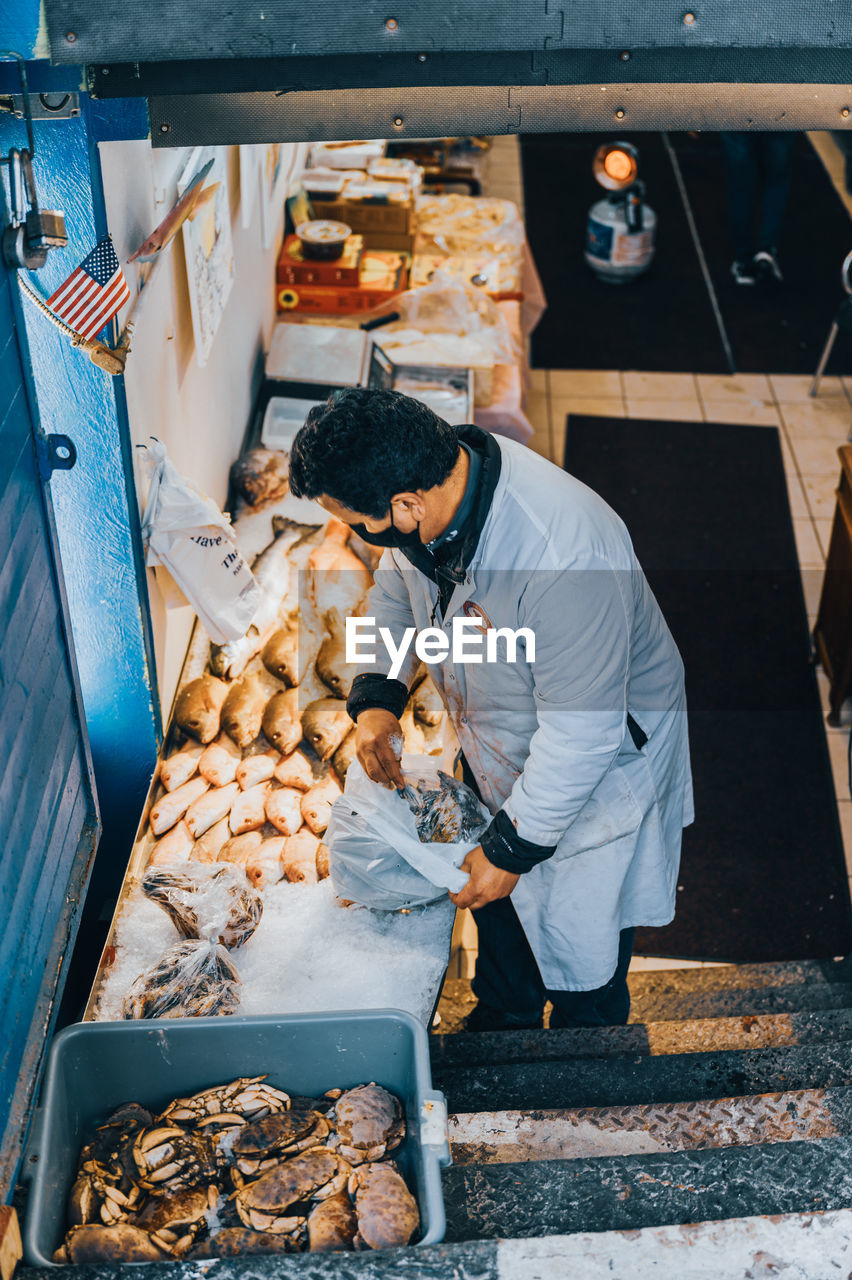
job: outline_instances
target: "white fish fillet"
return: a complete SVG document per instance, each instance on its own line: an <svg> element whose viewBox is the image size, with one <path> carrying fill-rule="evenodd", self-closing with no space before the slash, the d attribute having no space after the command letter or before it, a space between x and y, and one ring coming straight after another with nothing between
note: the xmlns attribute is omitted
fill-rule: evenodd
<svg viewBox="0 0 852 1280"><path fill-rule="evenodd" d="M342 792L335 775L330 772L327 777L304 793L300 805L300 810L304 821L314 835L320 836L324 833L330 821L332 803Z"/></svg>
<svg viewBox="0 0 852 1280"><path fill-rule="evenodd" d="M212 786L219 787L227 785L234 781L237 768L242 758L241 751L226 733L222 732L205 750L199 762L199 771Z"/></svg>
<svg viewBox="0 0 852 1280"><path fill-rule="evenodd" d="M202 743L188 743L182 748L173 754L161 763L159 773L160 780L167 791L173 791L194 776L198 769L200 759L206 749Z"/></svg>
<svg viewBox="0 0 852 1280"><path fill-rule="evenodd" d="M194 777L174 790L163 795L151 809L149 821L153 834L159 836L166 832L180 820L192 804L208 790L208 783L201 777Z"/></svg>
<svg viewBox="0 0 852 1280"><path fill-rule="evenodd" d="M231 835L227 816L221 819L206 831L194 842L189 856L191 861L205 863L211 863L216 861L222 847Z"/></svg>
<svg viewBox="0 0 852 1280"><path fill-rule="evenodd" d="M302 824L302 819L300 810L301 792L294 788L279 788L270 791L266 798L265 813L270 822L285 836L294 836Z"/></svg>
<svg viewBox="0 0 852 1280"><path fill-rule="evenodd" d="M315 781L310 763L302 751L297 749L288 755L281 758L274 771L274 778L285 787L307 790L313 786Z"/></svg>
<svg viewBox="0 0 852 1280"><path fill-rule="evenodd" d="M185 822L181 820L156 842L152 850L149 860L149 865L159 866L188 860L193 844L193 838L187 827Z"/></svg>
<svg viewBox="0 0 852 1280"><path fill-rule="evenodd" d="M238 784L234 782L224 786L213 789L192 804L186 814L186 824L196 840L217 822L229 813L233 802L240 792Z"/></svg>
<svg viewBox="0 0 852 1280"><path fill-rule="evenodd" d="M286 878L292 882L301 882L311 884L317 883L318 877L316 861L320 843L319 839L304 828L287 840L282 858L282 864Z"/></svg>
<svg viewBox="0 0 852 1280"><path fill-rule="evenodd" d="M275 768L282 756L276 749L271 749L262 753L247 757L241 761L236 770L236 780L243 790L248 790L260 783L270 780L273 776Z"/></svg>
<svg viewBox="0 0 852 1280"><path fill-rule="evenodd" d="M235 835L257 830L266 822L265 803L270 783L264 782L239 793L231 807L229 821L231 831Z"/></svg>

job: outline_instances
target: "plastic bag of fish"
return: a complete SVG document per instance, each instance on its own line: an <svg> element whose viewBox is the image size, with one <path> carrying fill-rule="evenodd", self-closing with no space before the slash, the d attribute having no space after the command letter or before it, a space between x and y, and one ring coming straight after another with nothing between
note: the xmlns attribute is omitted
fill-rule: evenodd
<svg viewBox="0 0 852 1280"><path fill-rule="evenodd" d="M140 975L129 989L123 1003L123 1015L125 1019L177 1018L234 1014L239 1006L241 981L225 947L214 940L185 940L167 949L152 968Z"/></svg>
<svg viewBox="0 0 852 1280"><path fill-rule="evenodd" d="M147 897L162 907L184 939L206 939L220 943L229 949L241 946L251 937L261 918L263 907L261 894L250 885L242 869L226 863L222 864L174 867L149 867L142 881L142 888Z"/></svg>
<svg viewBox="0 0 852 1280"><path fill-rule="evenodd" d="M391 911L423 905L463 888L469 877L459 868L467 853L477 846L491 816L465 785L435 770L435 761L427 757L403 757L403 774L409 782L404 796L370 781L357 759L348 767L344 794L335 801L326 837L332 882L338 896L371 908Z"/></svg>

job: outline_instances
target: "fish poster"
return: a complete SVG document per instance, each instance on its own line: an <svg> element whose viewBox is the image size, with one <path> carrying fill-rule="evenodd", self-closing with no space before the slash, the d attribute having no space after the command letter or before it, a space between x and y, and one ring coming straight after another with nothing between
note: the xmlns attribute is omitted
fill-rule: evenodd
<svg viewBox="0 0 852 1280"><path fill-rule="evenodd" d="M199 147L194 149L178 181L178 195L182 195L199 169L213 160L206 185L214 188L210 198L196 208L191 220L184 221L182 228L197 362L200 368L206 365L234 280L234 263L228 189L227 154L225 148Z"/></svg>

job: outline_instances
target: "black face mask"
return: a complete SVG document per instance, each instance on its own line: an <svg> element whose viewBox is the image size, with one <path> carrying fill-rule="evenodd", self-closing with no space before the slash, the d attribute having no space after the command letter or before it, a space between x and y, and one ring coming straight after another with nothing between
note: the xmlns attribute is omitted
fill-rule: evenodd
<svg viewBox="0 0 852 1280"><path fill-rule="evenodd" d="M398 530L393 523L393 517L391 513L391 526L386 530L371 532L367 530L365 525L351 525L352 531L365 542L371 545L388 548L403 548L423 545L420 537L419 524L412 530L407 533Z"/></svg>

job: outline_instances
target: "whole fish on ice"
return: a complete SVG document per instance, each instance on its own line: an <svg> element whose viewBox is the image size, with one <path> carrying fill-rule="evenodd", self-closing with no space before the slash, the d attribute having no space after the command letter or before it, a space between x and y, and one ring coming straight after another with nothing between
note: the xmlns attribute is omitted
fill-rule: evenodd
<svg viewBox="0 0 852 1280"><path fill-rule="evenodd" d="M213 674L231 679L241 674L249 660L263 647L278 622L278 614L288 590L290 579L289 553L302 542L316 535L323 526L303 524L278 515L272 517L273 541L254 559L251 568L255 579L262 590L261 602L244 637L221 645L210 644L210 669Z"/></svg>
<svg viewBox="0 0 852 1280"><path fill-rule="evenodd" d="M202 744L209 744L219 733L221 709L228 692L228 685L206 672L201 676L191 681L179 693L175 703L174 718L178 726L187 734Z"/></svg>

